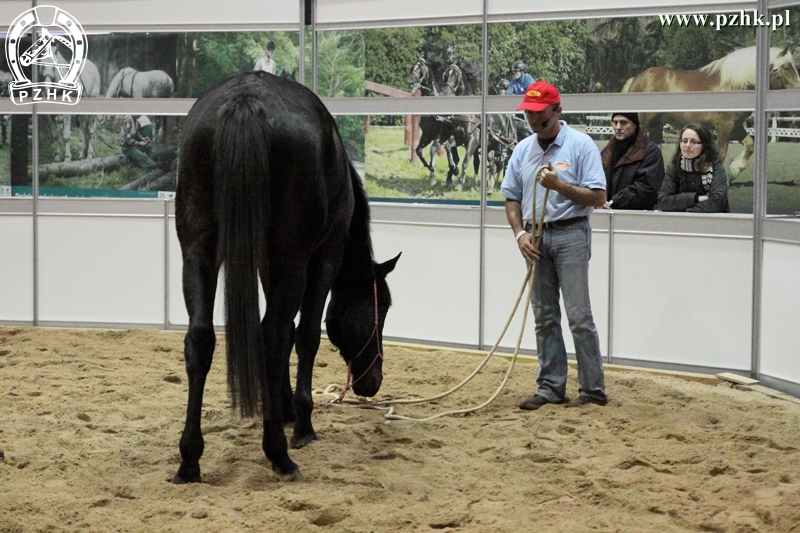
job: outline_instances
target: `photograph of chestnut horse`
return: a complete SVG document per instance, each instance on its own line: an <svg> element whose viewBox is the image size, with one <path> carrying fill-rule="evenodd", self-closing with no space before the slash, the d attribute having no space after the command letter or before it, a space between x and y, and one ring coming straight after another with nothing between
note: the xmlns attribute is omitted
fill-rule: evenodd
<svg viewBox="0 0 800 533"><path fill-rule="evenodd" d="M756 47L740 48L696 70L681 70L658 67L652 67L627 80L621 92L672 92L750 90L755 89L756 67ZM641 128L646 131L650 123L668 123L677 128L692 122L698 122L716 131L718 147L722 161L726 158L729 140L739 140L744 147L743 151L730 165L728 175L731 180L741 173L753 152L753 140L744 129L743 125L752 112L643 112L639 114ZM784 48L772 47L770 51L770 89L800 89L800 77L794 63L791 50L796 44Z"/></svg>

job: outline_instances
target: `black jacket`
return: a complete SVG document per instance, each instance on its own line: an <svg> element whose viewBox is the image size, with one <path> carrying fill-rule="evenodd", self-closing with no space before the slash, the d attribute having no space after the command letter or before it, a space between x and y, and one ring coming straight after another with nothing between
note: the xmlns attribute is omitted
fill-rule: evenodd
<svg viewBox="0 0 800 533"><path fill-rule="evenodd" d="M664 164L661 150L654 142L644 137L643 132L639 131L636 140L628 151L621 156L614 169L610 169L613 147L618 141L614 137L601 152L602 161L607 183L607 200L613 200L612 209L652 210L657 203L658 195L664 176Z"/></svg>
<svg viewBox="0 0 800 533"><path fill-rule="evenodd" d="M707 188L702 183L700 172L687 172L672 163L667 167L665 178L658 196L658 210L665 211L708 212L729 212L729 208L727 196L727 177L724 167L718 159L714 164L712 181ZM698 203L698 196L708 195L708 199Z"/></svg>

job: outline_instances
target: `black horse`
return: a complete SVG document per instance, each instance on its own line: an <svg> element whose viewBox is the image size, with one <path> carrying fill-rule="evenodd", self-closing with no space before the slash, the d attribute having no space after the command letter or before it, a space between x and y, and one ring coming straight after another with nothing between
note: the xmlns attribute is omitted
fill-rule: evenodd
<svg viewBox="0 0 800 533"><path fill-rule="evenodd" d="M322 316L327 294L332 293L326 316L328 338L337 346L354 378L353 391L361 396L375 396L382 382L382 327L391 299L385 276L393 270L399 256L380 265L373 261L369 225L369 205L359 177L348 159L334 120L319 99L302 85L261 71L241 74L216 85L197 100L185 120L176 201L176 224L183 257L183 290L190 321L185 340L185 358L189 384L186 424L180 440L181 464L172 481L177 484L201 481L199 461L205 447L200 427L203 390L215 346L212 312L219 268L224 265L228 386L234 403L243 416L264 416L262 447L275 472L291 480L300 476L298 466L289 458L283 423L294 420L293 447L301 447L316 438L311 422L311 375L320 339ZM293 399L289 377L289 354L294 343L298 357L297 389ZM259 280L266 298L266 311L262 319L259 314ZM296 329L293 321L299 310L301 319Z"/></svg>

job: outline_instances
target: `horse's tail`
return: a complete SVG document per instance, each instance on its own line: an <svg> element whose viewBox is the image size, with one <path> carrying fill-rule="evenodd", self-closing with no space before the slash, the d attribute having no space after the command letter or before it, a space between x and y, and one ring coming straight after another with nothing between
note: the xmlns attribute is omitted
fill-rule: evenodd
<svg viewBox="0 0 800 533"><path fill-rule="evenodd" d="M634 80L634 77L630 77L625 83L623 87L620 92L625 93L630 92L630 88Z"/></svg>
<svg viewBox="0 0 800 533"><path fill-rule="evenodd" d="M269 152L266 107L253 93L234 96L222 106L216 118L213 149L215 210L218 223L217 262L224 265L227 363L228 386L234 403L244 417L269 412L265 356L265 343L260 326L258 285L260 272L262 279L267 279L267 240L270 211L269 196Z"/></svg>
<svg viewBox="0 0 800 533"><path fill-rule="evenodd" d="M106 93L106 98L111 98L116 97L122 75L123 70L120 70L112 79L109 85L108 89Z"/></svg>

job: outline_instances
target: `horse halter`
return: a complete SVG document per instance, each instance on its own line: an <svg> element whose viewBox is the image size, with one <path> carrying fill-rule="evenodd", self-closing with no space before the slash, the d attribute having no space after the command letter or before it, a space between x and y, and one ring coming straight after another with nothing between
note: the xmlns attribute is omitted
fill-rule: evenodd
<svg viewBox="0 0 800 533"><path fill-rule="evenodd" d="M463 74L460 68L454 63L452 63L445 72L443 81L444 81L446 87L450 89L451 94L446 96L457 96L463 93L464 89ZM455 83L451 83L451 80L455 80Z"/></svg>
<svg viewBox="0 0 800 533"><path fill-rule="evenodd" d="M413 93L418 89L425 89L437 96L439 95L435 84L433 84L429 87L423 82L430 77L430 69L423 57L419 57L412 68L409 78L409 84L411 88L410 92ZM413 77L414 81L412 86L411 79Z"/></svg>
<svg viewBox="0 0 800 533"><path fill-rule="evenodd" d="M374 297L374 304L375 316L374 325L370 336L363 347L347 365L348 370L347 375L347 383L339 397L328 403L337 403L341 402L349 390L369 372L379 358L383 360L383 355L381 351L381 342L379 330L379 315L377 285L377 279L373 281ZM373 360L367 368L359 377L354 380L352 378L352 363L362 355L371 342L375 337L377 349L376 354Z"/></svg>

